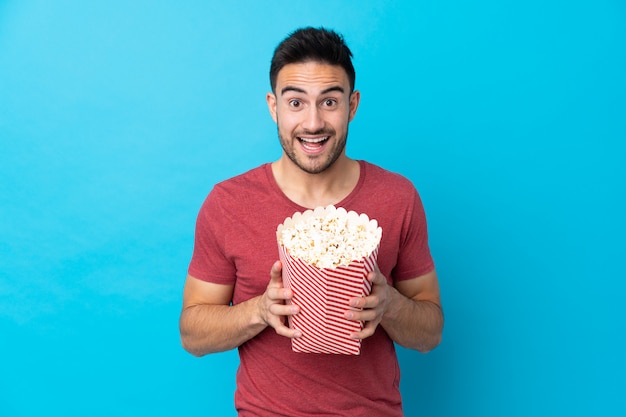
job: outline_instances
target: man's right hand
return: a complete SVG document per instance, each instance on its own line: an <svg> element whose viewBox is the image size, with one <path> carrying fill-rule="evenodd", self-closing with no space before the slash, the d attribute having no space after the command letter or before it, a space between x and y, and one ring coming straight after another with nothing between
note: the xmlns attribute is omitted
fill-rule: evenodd
<svg viewBox="0 0 626 417"><path fill-rule="evenodd" d="M270 281L264 294L258 300L258 309L261 319L269 326L275 329L276 333L282 336L293 338L302 337L300 330L292 330L286 325L287 317L298 313L300 309L299 306L289 303L293 296L293 291L283 286L282 275L282 265L280 261L276 261L273 265L270 272Z"/></svg>
<svg viewBox="0 0 626 417"><path fill-rule="evenodd" d="M287 302L293 298L293 292L282 285L282 264L278 261L271 267L270 280L264 293L236 305L231 305L235 285L225 285L212 283L200 280L188 275L185 285L180 323L181 340L185 349L197 356L234 349L254 337L269 326L275 329L277 334L291 338L301 337L301 332L290 329L287 325L287 317L296 314L300 311L299 307Z"/></svg>

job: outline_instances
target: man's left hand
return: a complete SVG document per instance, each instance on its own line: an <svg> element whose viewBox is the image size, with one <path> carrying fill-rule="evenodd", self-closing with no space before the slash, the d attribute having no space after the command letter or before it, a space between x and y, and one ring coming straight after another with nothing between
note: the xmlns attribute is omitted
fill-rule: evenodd
<svg viewBox="0 0 626 417"><path fill-rule="evenodd" d="M389 286L384 275L377 268L368 274L367 278L372 284L372 290L369 296L352 298L349 302L350 307L362 310L348 310L344 315L345 319L356 321L365 321L364 328L359 332L354 333L350 336L354 339L364 339L373 335L377 327L380 323L387 309L392 297L393 287Z"/></svg>

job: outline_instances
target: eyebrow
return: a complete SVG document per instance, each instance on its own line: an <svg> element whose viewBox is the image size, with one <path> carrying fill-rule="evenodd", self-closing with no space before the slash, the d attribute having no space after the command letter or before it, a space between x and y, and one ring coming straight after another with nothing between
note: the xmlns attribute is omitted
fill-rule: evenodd
<svg viewBox="0 0 626 417"><path fill-rule="evenodd" d="M291 91L299 93L305 93L307 92L303 89L298 87L292 86L285 86L281 91L281 95L285 94L287 92ZM333 86L326 89L321 92L322 95L325 94L335 91L342 93L344 93L344 88L340 86Z"/></svg>

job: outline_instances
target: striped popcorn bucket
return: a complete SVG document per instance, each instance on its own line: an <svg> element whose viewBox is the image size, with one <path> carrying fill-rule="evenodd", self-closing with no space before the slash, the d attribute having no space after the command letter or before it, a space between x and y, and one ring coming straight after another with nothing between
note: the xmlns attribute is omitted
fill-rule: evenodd
<svg viewBox="0 0 626 417"><path fill-rule="evenodd" d="M371 284L367 279L367 274L375 268L378 251L378 247L368 256L358 261L353 261L349 265L332 268L318 268L298 258L291 257L288 250L279 244L279 254L283 267L283 281L285 287L292 289L294 295L290 303L300 306L300 313L289 318L290 328L301 330L302 336L291 340L293 352L360 355L361 341L349 338L352 333L360 331L365 326L363 322L344 319L344 314L348 309L356 309L348 305L351 298L369 295L371 291Z"/></svg>

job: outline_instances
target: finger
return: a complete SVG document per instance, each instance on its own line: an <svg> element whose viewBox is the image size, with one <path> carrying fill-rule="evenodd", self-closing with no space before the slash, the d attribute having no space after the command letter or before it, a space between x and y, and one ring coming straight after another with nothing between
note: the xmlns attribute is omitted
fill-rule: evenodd
<svg viewBox="0 0 626 417"><path fill-rule="evenodd" d="M272 326L277 334L285 337L292 338L298 338L302 336L302 335L301 331L292 329L285 325L281 323L276 323L276 324Z"/></svg>
<svg viewBox="0 0 626 417"><path fill-rule="evenodd" d="M293 295L293 291L291 289L280 287L267 287L267 296L270 300L275 301L284 301L292 299Z"/></svg>
<svg viewBox="0 0 626 417"><path fill-rule="evenodd" d="M355 297L349 300L349 306L358 309L367 309L376 308L380 303L380 298L377 293L373 293L369 295L364 297Z"/></svg>
<svg viewBox="0 0 626 417"><path fill-rule="evenodd" d="M282 265L280 261L276 261L272 266L270 272L270 281L269 285L272 286L278 286L282 287Z"/></svg>
<svg viewBox="0 0 626 417"><path fill-rule="evenodd" d="M273 328L274 328L275 332L280 335L291 338L297 338L302 336L302 332L300 330L294 329L287 325L288 321L285 315L277 315L271 316L267 324Z"/></svg>
<svg viewBox="0 0 626 417"><path fill-rule="evenodd" d="M349 300L349 306L356 308L375 308L379 304L380 300L376 295L377 291L377 287L388 285L385 277L379 271L376 265L376 269L372 271L367 275L367 279L371 282L373 286L370 295L363 297L354 297Z"/></svg>
<svg viewBox="0 0 626 417"><path fill-rule="evenodd" d="M376 324L372 322L371 322L366 323L366 324L361 331L353 333L351 336L352 339L358 340L362 340L366 338L371 337L374 333L376 329L377 325Z"/></svg>
<svg viewBox="0 0 626 417"><path fill-rule="evenodd" d="M289 316L297 314L300 312L300 307L294 304L272 304L269 308L270 313L276 316Z"/></svg>
<svg viewBox="0 0 626 417"><path fill-rule="evenodd" d="M374 285L385 285L387 284L387 280L383 274L380 271L376 265L376 268L372 271L368 273L367 279Z"/></svg>
<svg viewBox="0 0 626 417"><path fill-rule="evenodd" d="M359 311L349 310L344 313L344 317L348 320L355 321L360 321L369 322L377 320L377 314L376 310L370 309Z"/></svg>

